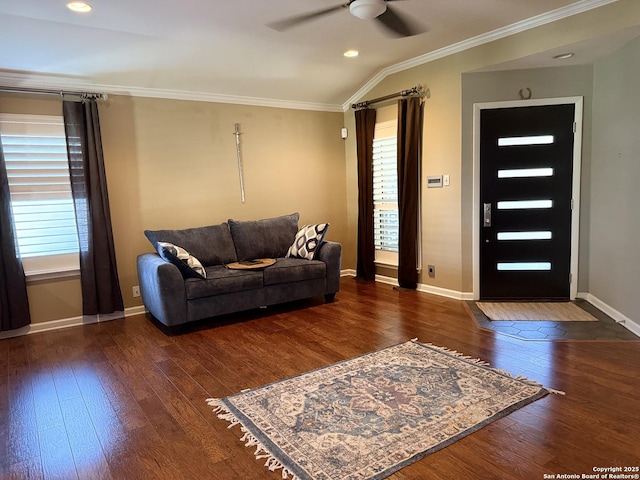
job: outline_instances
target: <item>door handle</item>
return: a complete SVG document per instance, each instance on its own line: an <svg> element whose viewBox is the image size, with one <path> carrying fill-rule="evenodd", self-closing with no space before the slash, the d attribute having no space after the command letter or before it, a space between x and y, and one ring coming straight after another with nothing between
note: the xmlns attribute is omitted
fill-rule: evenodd
<svg viewBox="0 0 640 480"><path fill-rule="evenodd" d="M486 227L491 227L491 212L492 206L491 208L491 203L484 203L484 215L483 226Z"/></svg>

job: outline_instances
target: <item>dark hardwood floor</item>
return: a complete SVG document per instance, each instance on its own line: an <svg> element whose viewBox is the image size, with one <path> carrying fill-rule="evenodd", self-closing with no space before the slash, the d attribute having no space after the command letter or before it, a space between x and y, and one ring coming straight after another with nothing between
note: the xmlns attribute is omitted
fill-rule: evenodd
<svg viewBox="0 0 640 480"><path fill-rule="evenodd" d="M180 334L168 335L144 316L26 336L0 341L0 478L121 479L281 479L280 472L270 473L239 440L241 431L214 416L204 399L224 396L413 338L452 349L489 362L492 366L534 379L553 389L565 391L567 396L548 395L388 477L396 480L543 479L545 474L594 474L594 467L638 467L640 456L640 341L525 341L478 327L463 302L416 292L397 292L387 285L361 284L346 276L334 303L326 304L320 299L213 320L185 328Z"/></svg>

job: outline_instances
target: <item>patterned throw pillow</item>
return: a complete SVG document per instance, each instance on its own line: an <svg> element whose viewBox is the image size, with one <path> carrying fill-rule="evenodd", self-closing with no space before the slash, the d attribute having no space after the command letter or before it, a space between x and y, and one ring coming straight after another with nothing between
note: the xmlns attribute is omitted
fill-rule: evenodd
<svg viewBox="0 0 640 480"><path fill-rule="evenodd" d="M324 224L308 225L303 226L297 233L294 241L287 253L286 257L293 257L304 258L309 260L313 260L317 251L320 246L329 227L329 223L322 223Z"/></svg>
<svg viewBox="0 0 640 480"><path fill-rule="evenodd" d="M160 256L167 261L177 266L185 278L193 278L206 279L206 272L200 261L183 248L167 242L157 242L157 249Z"/></svg>

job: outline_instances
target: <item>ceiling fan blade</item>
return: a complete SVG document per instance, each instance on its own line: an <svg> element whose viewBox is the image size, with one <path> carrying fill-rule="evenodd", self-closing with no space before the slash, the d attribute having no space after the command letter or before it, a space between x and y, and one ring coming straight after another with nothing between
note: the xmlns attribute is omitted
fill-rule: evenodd
<svg viewBox="0 0 640 480"><path fill-rule="evenodd" d="M376 18L382 26L384 26L387 32L396 37L406 37L420 34L427 30L418 26L414 23L407 21L406 18L402 18L390 5L387 5L387 10Z"/></svg>
<svg viewBox="0 0 640 480"><path fill-rule="evenodd" d="M274 22L267 24L269 27L279 31L284 31L296 26L316 19L335 12L341 9L348 7L348 4L341 4L329 8L323 9L300 15L290 17Z"/></svg>

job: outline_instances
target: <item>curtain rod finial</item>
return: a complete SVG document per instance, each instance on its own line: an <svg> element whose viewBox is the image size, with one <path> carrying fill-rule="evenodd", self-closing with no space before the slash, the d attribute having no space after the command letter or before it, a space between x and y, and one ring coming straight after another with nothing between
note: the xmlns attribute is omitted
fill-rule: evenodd
<svg viewBox="0 0 640 480"><path fill-rule="evenodd" d="M419 96L429 99L431 97L431 93L429 88L424 85L420 84L418 84L414 89Z"/></svg>

